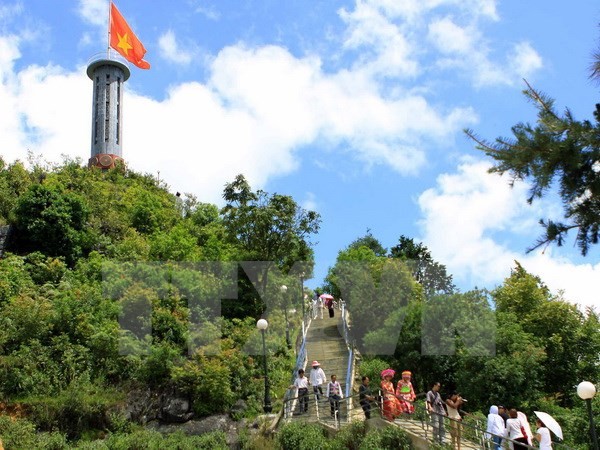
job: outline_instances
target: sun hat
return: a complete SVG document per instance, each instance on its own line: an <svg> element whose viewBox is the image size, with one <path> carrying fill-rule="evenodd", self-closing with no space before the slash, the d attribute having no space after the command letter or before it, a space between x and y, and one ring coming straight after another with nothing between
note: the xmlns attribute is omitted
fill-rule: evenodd
<svg viewBox="0 0 600 450"><path fill-rule="evenodd" d="M318 361L314 360L316 361L313 361L311 365L314 366L312 367L318 366L320 365Z"/></svg>

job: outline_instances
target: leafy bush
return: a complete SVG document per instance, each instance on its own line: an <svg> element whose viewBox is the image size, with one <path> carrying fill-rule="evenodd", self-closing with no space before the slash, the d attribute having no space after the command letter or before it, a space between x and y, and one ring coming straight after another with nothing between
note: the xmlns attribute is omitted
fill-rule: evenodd
<svg viewBox="0 0 600 450"><path fill-rule="evenodd" d="M358 450L366 435L366 422L362 421L353 421L351 424L340 429L331 445L331 450Z"/></svg>
<svg viewBox="0 0 600 450"><path fill-rule="evenodd" d="M93 429L100 430L106 429L109 425L109 418L108 411L122 400L118 393L96 385L81 381L70 385L67 389L54 396L37 397L24 399L23 403L29 411L31 419L40 429L49 431L58 429L70 439L78 438L87 430Z"/></svg>
<svg viewBox="0 0 600 450"><path fill-rule="evenodd" d="M386 369L390 367L390 363L378 358L369 359L365 358L360 364L359 369L361 376L368 376L377 387L381 378L381 372Z"/></svg>
<svg viewBox="0 0 600 450"><path fill-rule="evenodd" d="M414 448L406 432L398 427L388 427L371 431L366 435L360 446L360 450L370 450L374 449L383 450L411 450Z"/></svg>
<svg viewBox="0 0 600 450"><path fill-rule="evenodd" d="M173 380L178 389L192 398L194 412L199 416L204 416L216 413L226 412L233 404L236 398L231 388L231 371L218 357L211 358L204 356L197 356L193 359L185 362L182 367L173 368Z"/></svg>
<svg viewBox="0 0 600 450"><path fill-rule="evenodd" d="M77 448L83 450L98 450L102 449L119 450L158 450L167 449L190 450L229 450L226 440L226 436L223 432L217 431L197 436L188 436L180 432L164 435L156 431L141 430L128 434L112 434L103 441L95 441L88 443L82 443Z"/></svg>
<svg viewBox="0 0 600 450"><path fill-rule="evenodd" d="M292 422L283 426L278 434L277 441L283 450L323 450L329 448L323 429L319 425L296 422Z"/></svg>
<svg viewBox="0 0 600 450"><path fill-rule="evenodd" d="M37 449L60 450L69 448L65 436L59 433L37 433L34 424L28 420L20 419L13 419L7 416L0 416L0 434L3 444L6 449L22 449L26 450L33 449Z"/></svg>

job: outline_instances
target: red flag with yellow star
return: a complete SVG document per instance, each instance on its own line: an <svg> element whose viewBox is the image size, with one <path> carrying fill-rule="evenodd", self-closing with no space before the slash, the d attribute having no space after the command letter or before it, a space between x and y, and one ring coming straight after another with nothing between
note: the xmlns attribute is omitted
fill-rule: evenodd
<svg viewBox="0 0 600 450"><path fill-rule="evenodd" d="M126 59L141 69L150 69L150 64L143 60L146 50L141 42L136 36L114 4L111 1L110 20L110 46L120 53Z"/></svg>

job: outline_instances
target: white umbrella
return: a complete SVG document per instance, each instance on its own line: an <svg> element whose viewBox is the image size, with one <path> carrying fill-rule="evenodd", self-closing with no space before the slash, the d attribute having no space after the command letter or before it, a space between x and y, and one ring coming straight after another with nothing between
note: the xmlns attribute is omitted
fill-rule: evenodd
<svg viewBox="0 0 600 450"><path fill-rule="evenodd" d="M534 411L534 413L543 423L547 428L555 434L558 438L563 439L563 435L561 427L558 423L552 416L547 413L538 411Z"/></svg>

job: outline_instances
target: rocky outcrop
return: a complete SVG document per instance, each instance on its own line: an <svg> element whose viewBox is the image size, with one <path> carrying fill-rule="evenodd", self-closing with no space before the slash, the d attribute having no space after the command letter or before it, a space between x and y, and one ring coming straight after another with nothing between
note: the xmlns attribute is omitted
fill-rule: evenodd
<svg viewBox="0 0 600 450"><path fill-rule="evenodd" d="M165 395L161 400L160 409L158 415L158 419L167 423L184 423L190 420L194 414L191 410L190 401L184 398Z"/></svg>

